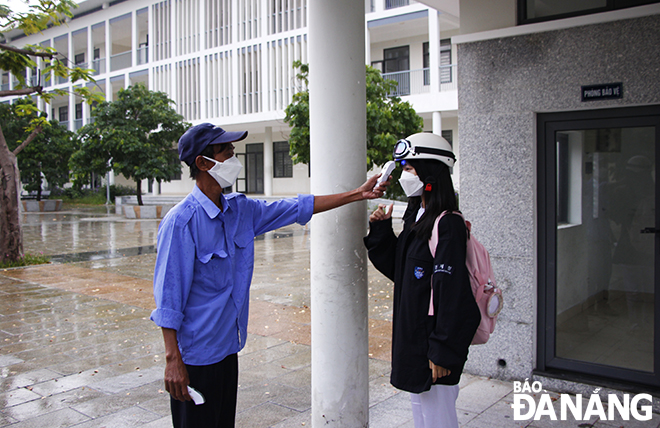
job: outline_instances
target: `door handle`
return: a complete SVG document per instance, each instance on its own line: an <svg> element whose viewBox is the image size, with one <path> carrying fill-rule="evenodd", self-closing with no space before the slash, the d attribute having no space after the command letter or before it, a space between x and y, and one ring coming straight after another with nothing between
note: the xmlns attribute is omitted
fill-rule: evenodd
<svg viewBox="0 0 660 428"><path fill-rule="evenodd" d="M641 230L640 233L645 234L655 234L660 233L660 230L657 229L653 227L648 227Z"/></svg>

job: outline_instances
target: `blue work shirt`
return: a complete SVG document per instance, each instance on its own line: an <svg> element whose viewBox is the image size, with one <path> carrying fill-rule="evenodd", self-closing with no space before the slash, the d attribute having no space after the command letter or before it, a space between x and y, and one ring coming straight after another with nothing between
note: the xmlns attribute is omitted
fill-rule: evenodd
<svg viewBox="0 0 660 428"><path fill-rule="evenodd" d="M187 197L168 212L160 225L157 238L157 257L154 276L154 295L157 307L150 317L158 326L176 330L179 347L184 363L197 366L214 364L239 351L246 345L249 298L249 291L254 265L254 237L264 233L296 222L302 224L308 223L313 213L314 195L303 195L270 203L251 199L242 194L221 195L222 211L196 186Z"/></svg>

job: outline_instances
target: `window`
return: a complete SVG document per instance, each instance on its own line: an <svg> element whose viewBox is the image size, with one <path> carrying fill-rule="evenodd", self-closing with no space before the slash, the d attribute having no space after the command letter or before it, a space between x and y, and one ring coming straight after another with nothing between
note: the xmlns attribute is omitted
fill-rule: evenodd
<svg viewBox="0 0 660 428"><path fill-rule="evenodd" d="M286 140L281 142L273 142L274 166L274 177L277 178L293 177L293 173L292 170L293 166L293 162L290 156L289 151L289 144Z"/></svg>
<svg viewBox="0 0 660 428"><path fill-rule="evenodd" d="M440 79L441 83L448 83L452 82L452 70L451 63L452 65L451 50L451 39L444 39L440 41L440 59L439 63L440 69Z"/></svg>
<svg viewBox="0 0 660 428"><path fill-rule="evenodd" d="M180 164L181 163L178 156L178 151L177 149L173 149L171 150L170 151L171 155L170 156L170 164L173 165ZM180 168L178 171L174 173L170 176L170 180L181 180L182 178L182 174Z"/></svg>
<svg viewBox="0 0 660 428"><path fill-rule="evenodd" d="M75 119L82 119L83 113L83 104L81 103L79 103L75 105Z"/></svg>
<svg viewBox="0 0 660 428"><path fill-rule="evenodd" d="M546 0L518 0L518 23L521 25L536 22L546 21L596 13L612 10L622 9L647 4L658 3L658 0L586 0L578 1L554 0L550 1Z"/></svg>
<svg viewBox="0 0 660 428"><path fill-rule="evenodd" d="M76 54L74 58L75 65L79 65L85 63L85 53L78 53L80 54Z"/></svg>
<svg viewBox="0 0 660 428"><path fill-rule="evenodd" d="M383 73L385 78L396 81L397 83L397 87L392 95L401 96L410 94L410 77L409 46L402 46L394 48L384 49L383 54Z"/></svg>
<svg viewBox="0 0 660 428"><path fill-rule="evenodd" d="M423 77L425 87L426 86L430 85L430 67L429 46L429 42L423 42L423 68L424 72Z"/></svg>
<svg viewBox="0 0 660 428"><path fill-rule="evenodd" d="M409 0L386 0L385 3L385 8L386 10L405 6L409 5Z"/></svg>
<svg viewBox="0 0 660 428"><path fill-rule="evenodd" d="M58 111L59 115L59 121L62 122L67 122L68 120L68 106L61 106L63 107L59 107Z"/></svg>
<svg viewBox="0 0 660 428"><path fill-rule="evenodd" d="M453 132L450 128L450 130L443 130L441 131L441 135L453 148Z"/></svg>
<svg viewBox="0 0 660 428"><path fill-rule="evenodd" d="M439 58L440 76L440 83L452 83L452 70L451 66L452 62L451 55L451 39L442 39L440 42L440 54ZM423 58L424 80L424 85L430 85L430 70L429 42L423 42Z"/></svg>

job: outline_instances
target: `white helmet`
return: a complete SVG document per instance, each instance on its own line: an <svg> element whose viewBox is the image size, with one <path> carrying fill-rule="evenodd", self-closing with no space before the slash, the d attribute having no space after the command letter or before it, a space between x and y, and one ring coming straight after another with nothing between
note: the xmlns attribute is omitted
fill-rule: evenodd
<svg viewBox="0 0 660 428"><path fill-rule="evenodd" d="M450 167L454 166L456 159L451 146L444 138L438 135L430 133L416 133L404 139L399 140L395 145L393 157L395 161L425 159L429 159L441 161Z"/></svg>

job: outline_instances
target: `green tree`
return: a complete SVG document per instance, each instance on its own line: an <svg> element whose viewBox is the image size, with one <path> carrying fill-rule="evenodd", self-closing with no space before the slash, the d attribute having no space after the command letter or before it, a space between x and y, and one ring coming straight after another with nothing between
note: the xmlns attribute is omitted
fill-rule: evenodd
<svg viewBox="0 0 660 428"><path fill-rule="evenodd" d="M71 9L78 6L71 0L40 0L36 3L30 4L27 12L14 12L5 5L0 5L0 69L11 72L18 82L11 90L0 90L0 99L9 97L32 96L40 97L48 102L54 97L69 94L63 90L43 91L42 81L35 84L26 81L26 70L37 68L36 58L41 58L41 76L45 76L45 80L49 80L51 75L58 77L69 79L73 82L82 81L93 81L90 70L73 66L69 60L61 55L53 48L36 45L26 45L20 48L9 44L5 40L7 34L17 35L21 33L31 35L42 31L52 26L58 26L67 18L72 16ZM19 210L20 174L17 157L43 130L51 125L47 118L37 113L36 105L32 104L16 112L22 116L33 116L28 125L23 131L22 136L12 142L14 149L10 150L3 131L6 124L0 124L0 262L20 260L23 249ZM101 95L94 95L86 85L77 85L75 92L87 102L98 99Z"/></svg>
<svg viewBox="0 0 660 428"><path fill-rule="evenodd" d="M172 108L173 103L164 92L149 91L143 84L136 84L126 89L120 90L116 101L100 103L94 110L94 123L84 126L79 133L80 149L72 156L71 165L76 174L86 174L93 172L103 174L108 170L110 161L112 170L136 182L138 202L142 206L141 188L142 180L170 181L182 169L174 144L190 125Z"/></svg>
<svg viewBox="0 0 660 428"><path fill-rule="evenodd" d="M69 180L68 160L75 149L74 134L56 121L51 120L48 126L44 127L41 133L36 136L32 143L25 147L18 158L18 166L21 172L24 190L37 193L37 200L41 200L41 191L44 177L50 186L61 186ZM21 99L13 104L0 104L0 122L5 124L3 130L10 150L15 150L25 129L29 127L31 121L35 119L34 102L29 99ZM27 115L19 114L23 109L32 112ZM39 115L45 117L45 112Z"/></svg>
<svg viewBox="0 0 660 428"><path fill-rule="evenodd" d="M417 115L410 103L401 101L399 97L387 95L393 92L397 85L396 81L384 79L378 70L366 65L367 168L370 169L392 159L392 151L396 142L400 139L421 131L423 126L423 119ZM309 67L299 61L295 61L293 67L298 70L297 78L303 88L293 96L292 101L285 110L286 116L284 120L292 127L289 139L291 157L295 163L310 163L309 100L309 93L307 88ZM398 194L398 186L389 186L388 195L392 197Z"/></svg>

